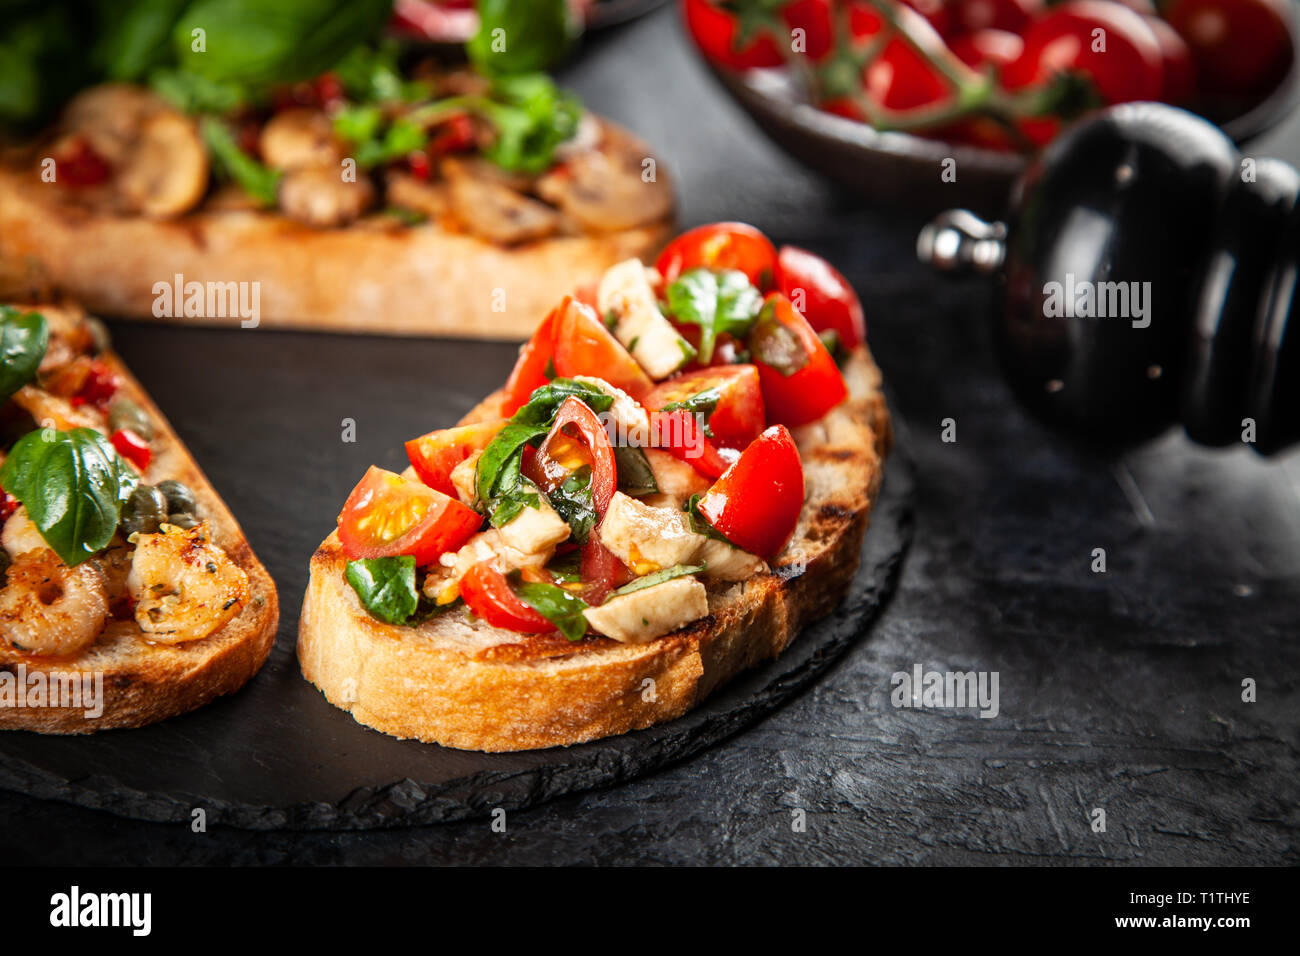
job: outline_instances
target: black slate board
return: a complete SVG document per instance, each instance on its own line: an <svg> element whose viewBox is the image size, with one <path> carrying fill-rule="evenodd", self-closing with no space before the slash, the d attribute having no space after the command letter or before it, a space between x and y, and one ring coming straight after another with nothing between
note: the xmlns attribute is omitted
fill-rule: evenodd
<svg viewBox="0 0 1300 956"><path fill-rule="evenodd" d="M911 535L912 466L900 450L892 457L861 553L861 567L842 606L804 629L781 658L743 674L696 709L678 720L644 730L577 746L511 754L472 753L388 737L359 724L331 705L297 674L296 660L284 654L283 639L273 660L244 691L201 710L149 727L82 737L47 737L25 732L0 734L0 786L39 797L59 799L146 820L186 822L197 807L204 810L207 822L256 829L356 829L441 822L520 808L571 792L619 783L692 756L759 720L817 678L868 628L893 590ZM297 594L281 593L289 612L280 637L291 637Z"/></svg>

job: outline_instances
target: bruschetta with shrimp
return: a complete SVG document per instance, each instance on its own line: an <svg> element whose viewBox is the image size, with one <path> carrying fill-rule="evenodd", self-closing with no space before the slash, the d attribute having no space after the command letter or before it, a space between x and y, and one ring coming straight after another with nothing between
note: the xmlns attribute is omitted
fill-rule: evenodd
<svg viewBox="0 0 1300 956"><path fill-rule="evenodd" d="M313 559L298 637L302 674L357 721L388 734L465 749L502 752L574 744L676 719L740 671L780 654L803 624L832 610L852 579L891 441L890 423L857 297L843 276L821 258L789 246L780 250L752 226L726 222L693 230L671 242L651 268L630 257L554 307L524 346L506 384L453 426L415 437L405 444L411 467L400 474L372 467L360 480Z"/></svg>

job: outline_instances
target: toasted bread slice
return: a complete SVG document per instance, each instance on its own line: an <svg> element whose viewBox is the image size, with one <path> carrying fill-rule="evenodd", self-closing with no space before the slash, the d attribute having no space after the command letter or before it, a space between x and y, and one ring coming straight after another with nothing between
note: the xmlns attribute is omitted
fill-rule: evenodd
<svg viewBox="0 0 1300 956"><path fill-rule="evenodd" d="M140 727L189 711L242 687L264 663L274 642L279 616L278 596L271 577L253 553L238 524L161 413L119 359L109 352L100 355L120 377L119 392L138 404L150 418L156 434L151 444L155 456L142 478L151 484L171 477L190 486L214 540L249 577L249 599L240 613L206 639L172 645L147 643L133 619L110 621L104 632L84 652L68 658L35 657L21 653L0 640L0 672L24 676L29 686L41 681L48 687L67 676L102 674L102 714L88 717L85 702L78 706L0 706L0 729L23 729L42 733L79 734L113 728Z"/></svg>
<svg viewBox="0 0 1300 956"><path fill-rule="evenodd" d="M161 220L92 211L72 201L66 189L42 181L39 157L29 148L0 156L0 296L18 300L62 294L101 314L140 319L155 319L156 284L200 283L206 292L209 283L256 283L261 326L373 333L505 339L527 338L540 316L585 278L596 278L609 266L633 256L649 258L670 235L673 219L616 231L565 235L506 247L434 224L404 225L382 216L343 228L314 229L273 212L204 208L175 219ZM237 325L243 320L236 306L212 309L226 315L166 318L183 323ZM614 124L602 121L603 135L652 157L647 146ZM251 304L253 286L244 293Z"/></svg>
<svg viewBox="0 0 1300 956"><path fill-rule="evenodd" d="M878 370L865 347L855 350L844 370L851 397L820 421L793 431L804 461L807 497L794 536L769 572L743 582L709 588L709 615L671 634L636 646L593 637L573 646L561 637L525 638L456 612L413 627L392 627L375 620L362 607L344 577L346 558L334 534L315 552L299 630L298 653L303 675L359 722L392 735L472 750L511 751L574 744L642 728L681 716L740 671L780 654L803 624L830 611L843 596L857 569L861 542L878 491L892 434ZM500 399L492 395L466 417L465 422L494 417Z"/></svg>

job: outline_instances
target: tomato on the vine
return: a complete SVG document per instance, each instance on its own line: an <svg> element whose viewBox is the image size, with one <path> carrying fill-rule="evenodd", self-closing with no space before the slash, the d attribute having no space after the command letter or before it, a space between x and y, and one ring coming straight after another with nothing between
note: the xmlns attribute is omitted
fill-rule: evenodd
<svg viewBox="0 0 1300 956"><path fill-rule="evenodd" d="M776 275L776 251L770 240L758 229L745 223L721 222L694 228L680 235L666 246L656 261L656 267L667 284L675 281L682 272L695 267L704 267L717 270L735 270L743 272L755 286L764 291L771 288Z"/></svg>
<svg viewBox="0 0 1300 956"><path fill-rule="evenodd" d="M958 0L953 6L953 19L958 30L965 35L982 30L991 29L1018 34L1023 31L1032 20L1041 13L1045 5L1044 0Z"/></svg>
<svg viewBox="0 0 1300 956"><path fill-rule="evenodd" d="M688 30L700 49L710 61L735 69L779 66L785 61L776 45L776 40L769 34L762 34L739 46L741 28L738 18L709 0L682 0L682 12Z"/></svg>
<svg viewBox="0 0 1300 956"><path fill-rule="evenodd" d="M1281 81L1294 56L1289 26L1291 14L1284 0L1172 0L1165 9L1165 18L1187 43L1197 70L1200 91L1206 95L1249 96L1270 92Z"/></svg>

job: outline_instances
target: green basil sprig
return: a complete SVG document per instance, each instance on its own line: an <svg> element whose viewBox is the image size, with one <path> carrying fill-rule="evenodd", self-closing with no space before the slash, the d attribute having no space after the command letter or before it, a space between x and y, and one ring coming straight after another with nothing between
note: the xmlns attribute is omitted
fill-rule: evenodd
<svg viewBox="0 0 1300 956"><path fill-rule="evenodd" d="M713 437L712 431L708 423L708 419L716 409L721 397L721 391L717 386L705 389L685 400L666 404L659 411L668 412L679 410L685 411L693 415L701 415L704 421L703 430L706 437Z"/></svg>
<svg viewBox="0 0 1300 956"><path fill-rule="evenodd" d="M415 557L406 556L352 560L347 563L345 577L370 615L383 622L398 625L407 623L419 607L419 598L415 582Z"/></svg>
<svg viewBox="0 0 1300 956"><path fill-rule="evenodd" d="M81 563L108 545L119 525L121 505L138 482L135 472L121 460L110 443L98 432L87 427L63 431L47 428L28 433L14 445L0 471L0 486L21 503L49 547L70 567Z"/></svg>
<svg viewBox="0 0 1300 956"><path fill-rule="evenodd" d="M703 365L711 361L717 338L720 334L728 333L740 338L751 329L763 303L761 294L744 273L736 270L715 270L699 267L686 271L666 289L669 313L680 322L700 326L699 360Z"/></svg>
<svg viewBox="0 0 1300 956"><path fill-rule="evenodd" d="M281 173L267 167L243 151L230 127L223 121L206 116L200 124L201 133L211 152L218 168L239 185L248 195L266 207L275 206Z"/></svg>
<svg viewBox="0 0 1300 956"><path fill-rule="evenodd" d="M640 496L658 493L660 489L644 450L634 445L613 445L617 476L617 488L624 493L633 496Z"/></svg>
<svg viewBox="0 0 1300 956"><path fill-rule="evenodd" d="M587 622L583 613L590 605L562 587L544 583L525 582L516 585L515 590L519 598L552 623L570 642L579 640L586 634Z"/></svg>
<svg viewBox="0 0 1300 956"><path fill-rule="evenodd" d="M574 540L580 544L585 544L597 519L592 497L590 468L584 467L578 469L568 476L556 489L548 494L548 499L556 512L569 524Z"/></svg>
<svg viewBox="0 0 1300 956"><path fill-rule="evenodd" d="M676 565L648 574L636 579L613 592L613 596L621 596L649 588L676 578L699 573L705 570L705 565Z"/></svg>
<svg viewBox="0 0 1300 956"><path fill-rule="evenodd" d="M8 305L0 305L0 402L4 402L20 388L34 378L47 349L49 337L48 321L38 312L22 312Z"/></svg>

